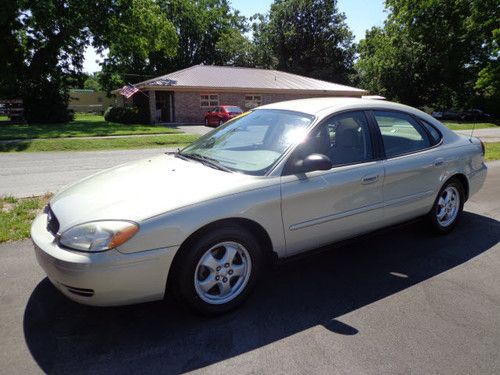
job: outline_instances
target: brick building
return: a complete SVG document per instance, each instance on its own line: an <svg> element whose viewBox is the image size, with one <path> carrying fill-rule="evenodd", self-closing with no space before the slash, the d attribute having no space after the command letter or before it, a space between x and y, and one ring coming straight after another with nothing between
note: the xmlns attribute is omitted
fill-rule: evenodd
<svg viewBox="0 0 500 375"><path fill-rule="evenodd" d="M365 90L274 70L234 67L195 65L195 66L142 82L135 85L143 94L138 93L133 96L132 100L134 104L147 107L150 114L151 123L169 122L184 123L202 123L206 112L210 109L219 105L235 105L247 110L265 104L287 100L311 97L339 96L358 97L367 94Z"/></svg>

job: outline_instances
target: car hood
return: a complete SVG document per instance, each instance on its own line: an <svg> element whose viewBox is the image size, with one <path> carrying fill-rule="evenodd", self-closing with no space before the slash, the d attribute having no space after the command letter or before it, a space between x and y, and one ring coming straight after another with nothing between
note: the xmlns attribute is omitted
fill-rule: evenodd
<svg viewBox="0 0 500 375"><path fill-rule="evenodd" d="M125 164L95 174L65 188L51 199L50 206L58 220L61 232L74 225L90 221L111 219L140 221L160 214L196 203L234 193L249 188L262 179L238 173L231 173L214 169L195 161L183 160L172 155L166 154L151 158Z"/></svg>

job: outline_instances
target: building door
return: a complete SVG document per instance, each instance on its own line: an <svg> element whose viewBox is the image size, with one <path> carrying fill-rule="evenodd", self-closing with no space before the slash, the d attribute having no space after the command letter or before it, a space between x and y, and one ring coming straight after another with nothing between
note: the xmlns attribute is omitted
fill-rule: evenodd
<svg viewBox="0 0 500 375"><path fill-rule="evenodd" d="M173 122L174 118L173 111L173 93L164 91L156 91L156 111L155 118L160 122Z"/></svg>

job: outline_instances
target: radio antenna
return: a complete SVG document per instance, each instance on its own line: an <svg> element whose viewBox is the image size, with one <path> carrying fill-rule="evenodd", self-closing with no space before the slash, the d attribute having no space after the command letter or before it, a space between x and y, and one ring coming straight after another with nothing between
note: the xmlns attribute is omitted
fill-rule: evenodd
<svg viewBox="0 0 500 375"><path fill-rule="evenodd" d="M471 140L475 129L476 123L477 122L474 122L472 127L471 132L469 139Z"/></svg>

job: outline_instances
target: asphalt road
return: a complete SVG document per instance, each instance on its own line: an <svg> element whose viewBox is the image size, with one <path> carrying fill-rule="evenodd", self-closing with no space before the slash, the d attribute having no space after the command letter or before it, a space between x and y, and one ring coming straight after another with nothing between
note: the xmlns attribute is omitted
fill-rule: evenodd
<svg viewBox="0 0 500 375"><path fill-rule="evenodd" d="M155 149L100 151L72 152L0 153L0 196L6 196L25 197L44 194L50 192L55 192L62 187L101 170L131 161L158 155L168 150L174 150L157 148ZM187 133L202 135L212 130L210 127L190 125L176 127Z"/></svg>
<svg viewBox="0 0 500 375"><path fill-rule="evenodd" d="M500 374L500 362L500 163L491 164L487 184L466 206L467 211L455 231L447 236L432 235L421 221L372 235L340 247L330 247L325 252L292 261L269 269L249 300L242 308L224 316L210 319L195 316L171 300L126 307L94 308L79 305L68 300L52 287L36 263L29 241L0 244L0 373L10 374L47 372L56 374L147 373L175 374L191 371L210 374L404 374Z"/></svg>
<svg viewBox="0 0 500 375"><path fill-rule="evenodd" d="M48 192L55 192L61 187L104 169L131 161L149 157L163 153L167 149L155 148L157 149L106 151L78 152L70 152L0 153L0 196L9 195L17 197L23 197L44 194Z"/></svg>

